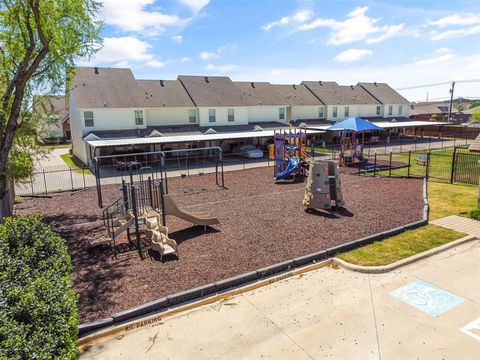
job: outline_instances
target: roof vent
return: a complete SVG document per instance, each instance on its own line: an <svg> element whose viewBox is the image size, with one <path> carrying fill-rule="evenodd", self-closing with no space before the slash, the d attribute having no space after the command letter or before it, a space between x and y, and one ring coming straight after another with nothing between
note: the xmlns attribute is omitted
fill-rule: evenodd
<svg viewBox="0 0 480 360"><path fill-rule="evenodd" d="M98 67L94 67L94 72L95 74L99 74Z"/></svg>
<svg viewBox="0 0 480 360"><path fill-rule="evenodd" d="M107 107L107 103L105 101L104 103L104 107L106 108Z"/></svg>
<svg viewBox="0 0 480 360"><path fill-rule="evenodd" d="M398 121L394 118L389 122L395 123Z"/></svg>
<svg viewBox="0 0 480 360"><path fill-rule="evenodd" d="M295 89L296 89L296 85L294 84L291 86Z"/></svg>
<svg viewBox="0 0 480 360"><path fill-rule="evenodd" d="M263 128L258 125L255 125L253 129L251 130L256 132L260 131L264 131Z"/></svg>
<svg viewBox="0 0 480 360"><path fill-rule="evenodd" d="M323 85L322 81L319 81L319 85L322 86L323 86Z"/></svg>
<svg viewBox="0 0 480 360"><path fill-rule="evenodd" d="M215 129L210 128L203 133L205 135L213 134L217 134L217 131L213 130Z"/></svg>
<svg viewBox="0 0 480 360"><path fill-rule="evenodd" d="M354 86L352 85L350 86L352 90L354 90Z"/></svg>
<svg viewBox="0 0 480 360"><path fill-rule="evenodd" d="M255 83L253 82L251 82L251 87L254 88L255 88Z"/></svg>
<svg viewBox="0 0 480 360"><path fill-rule="evenodd" d="M154 129L150 134L145 137L160 137L164 136L163 134L158 131Z"/></svg>
<svg viewBox="0 0 480 360"><path fill-rule="evenodd" d="M160 80L160 86L163 87L164 87L164 81L162 80Z"/></svg>
<svg viewBox="0 0 480 360"><path fill-rule="evenodd" d="M300 128L307 128L308 127L306 123L304 122L301 123L297 126Z"/></svg>
<svg viewBox="0 0 480 360"><path fill-rule="evenodd" d="M209 83L209 80L207 76L204 77L206 83Z"/></svg>
<svg viewBox="0 0 480 360"><path fill-rule="evenodd" d="M90 133L82 139L85 141L99 140L100 138L98 136L93 133Z"/></svg>
<svg viewBox="0 0 480 360"><path fill-rule="evenodd" d="M374 81L374 86L378 86L376 81L375 83Z"/></svg>

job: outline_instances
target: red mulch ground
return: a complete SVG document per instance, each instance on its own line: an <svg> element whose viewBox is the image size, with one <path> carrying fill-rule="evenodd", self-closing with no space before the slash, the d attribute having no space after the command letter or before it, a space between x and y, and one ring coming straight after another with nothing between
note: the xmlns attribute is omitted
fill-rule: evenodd
<svg viewBox="0 0 480 360"><path fill-rule="evenodd" d="M67 240L74 267L73 274L74 286L80 297L78 305L82 322L98 319L163 296L320 250L421 219L423 206L421 180L365 177L342 174L343 185L346 208L335 214L321 212L314 214L307 213L302 203L305 183L273 184L271 168L257 168L225 173L225 183L228 189L215 187L214 175L169 179L169 190L179 205L187 210L205 210L219 218L221 224L205 232L202 227L194 227L183 221L169 216L167 222L171 237L179 243L180 259L172 258L160 262L155 254L145 249L146 259L141 261L137 252L124 244L119 246L120 253L116 259L107 251L88 249L86 239L104 236L105 229L99 220L102 212L98 207L95 188L74 194L61 193L49 198L24 199L16 208L16 214L42 214L45 221L54 223L60 235ZM104 197L111 200L120 197L119 186L104 187Z"/></svg>

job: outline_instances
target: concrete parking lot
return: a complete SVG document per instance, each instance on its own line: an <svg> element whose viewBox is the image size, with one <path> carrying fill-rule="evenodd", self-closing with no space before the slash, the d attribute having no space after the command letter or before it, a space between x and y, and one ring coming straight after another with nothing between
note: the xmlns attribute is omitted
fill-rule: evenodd
<svg viewBox="0 0 480 360"><path fill-rule="evenodd" d="M474 359L480 358L480 247L476 240L386 274L363 274L332 267L326 267L287 279L219 302L165 318L153 325L137 328L113 339L98 343L82 352L81 358L86 359L285 359Z"/></svg>

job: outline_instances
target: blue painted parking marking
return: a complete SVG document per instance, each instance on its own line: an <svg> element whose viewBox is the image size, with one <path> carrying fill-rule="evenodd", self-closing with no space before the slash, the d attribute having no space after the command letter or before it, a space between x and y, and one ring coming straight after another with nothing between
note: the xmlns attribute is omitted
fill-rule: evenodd
<svg viewBox="0 0 480 360"><path fill-rule="evenodd" d="M394 297L432 316L437 317L441 314L464 302L465 299L439 288L421 280L416 281L398 289L390 293Z"/></svg>

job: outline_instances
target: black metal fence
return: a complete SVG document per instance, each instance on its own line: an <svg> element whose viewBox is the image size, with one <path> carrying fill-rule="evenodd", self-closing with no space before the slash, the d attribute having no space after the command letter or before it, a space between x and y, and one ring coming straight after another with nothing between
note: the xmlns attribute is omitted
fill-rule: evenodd
<svg viewBox="0 0 480 360"><path fill-rule="evenodd" d="M424 150L416 150L398 153L391 152L385 153L377 153L370 156L366 156L367 162L363 163L355 163L353 166L358 175L373 176L404 177L426 177L431 180L455 184L453 183L479 186L480 172L480 154L469 152L466 147L455 147L451 148Z"/></svg>

